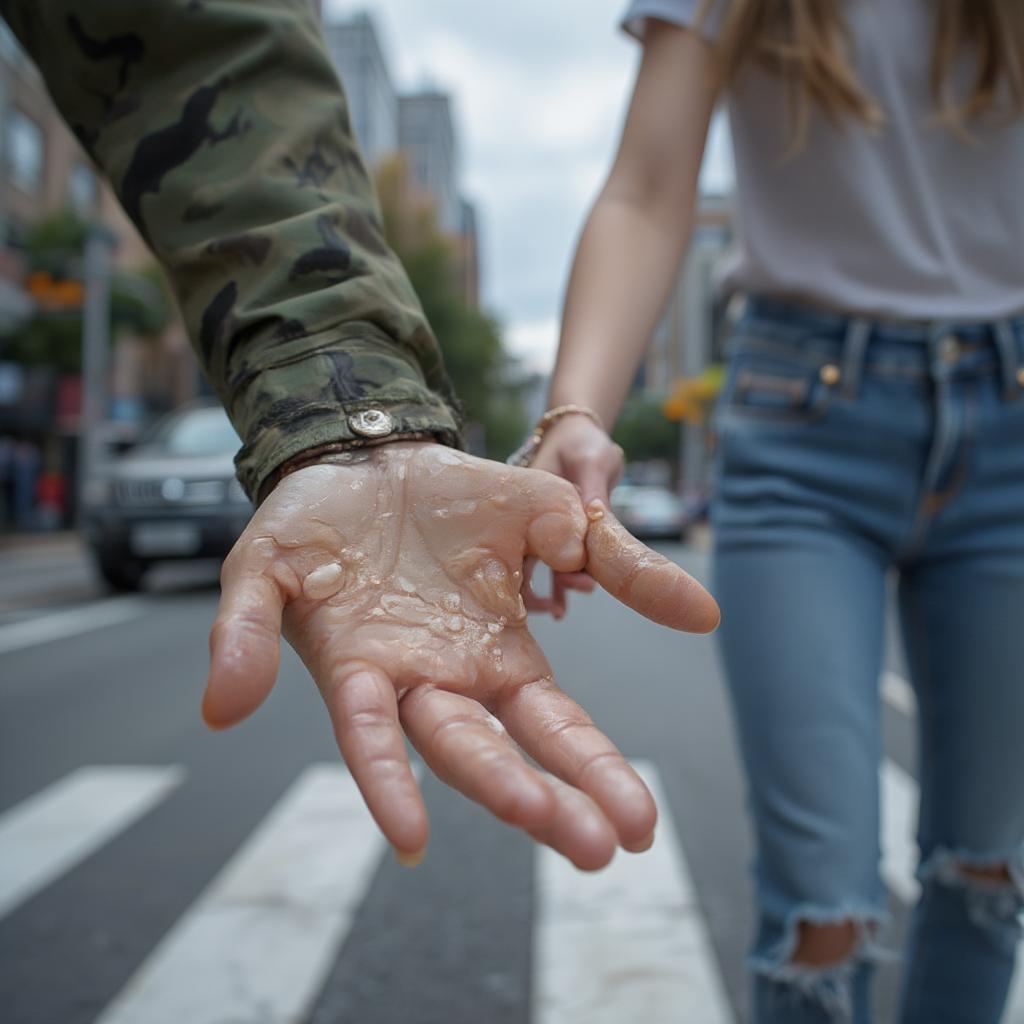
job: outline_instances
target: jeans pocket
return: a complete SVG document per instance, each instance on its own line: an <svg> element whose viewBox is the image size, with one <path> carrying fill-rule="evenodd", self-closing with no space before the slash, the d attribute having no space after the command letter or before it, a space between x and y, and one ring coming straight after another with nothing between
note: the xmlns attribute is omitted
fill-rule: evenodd
<svg viewBox="0 0 1024 1024"><path fill-rule="evenodd" d="M759 420L781 423L809 423L820 419L827 411L840 376L835 365L769 355L740 352L735 355L731 364L720 412L723 417Z"/></svg>

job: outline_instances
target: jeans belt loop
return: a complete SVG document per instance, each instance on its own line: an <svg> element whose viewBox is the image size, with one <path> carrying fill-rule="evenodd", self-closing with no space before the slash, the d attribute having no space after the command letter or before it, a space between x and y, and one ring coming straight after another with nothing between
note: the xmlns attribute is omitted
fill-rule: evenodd
<svg viewBox="0 0 1024 1024"><path fill-rule="evenodd" d="M840 392L843 397L850 400L855 399L860 387L865 362L866 352L872 329L872 321L861 317L853 317L849 322L844 340L841 371Z"/></svg>
<svg viewBox="0 0 1024 1024"><path fill-rule="evenodd" d="M998 353L1001 371L1004 400L1015 400L1020 396L1022 388L1021 369L1014 329L1009 320L998 320L993 325L993 337Z"/></svg>

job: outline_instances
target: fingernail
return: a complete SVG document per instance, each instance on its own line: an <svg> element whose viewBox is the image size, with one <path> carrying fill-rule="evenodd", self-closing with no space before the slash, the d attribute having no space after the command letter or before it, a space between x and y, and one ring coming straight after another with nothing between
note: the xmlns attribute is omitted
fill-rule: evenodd
<svg viewBox="0 0 1024 1024"><path fill-rule="evenodd" d="M400 865L407 868L415 868L425 859L425 849L414 853L406 853L395 849L395 858Z"/></svg>
<svg viewBox="0 0 1024 1024"><path fill-rule="evenodd" d="M639 843L625 848L627 852L636 853L643 853L650 849L653 845L655 838L655 833L652 831L646 838Z"/></svg>
<svg viewBox="0 0 1024 1024"><path fill-rule="evenodd" d="M599 499L594 499L587 504L586 510L587 517L591 522L598 521L604 517L605 513L605 504Z"/></svg>

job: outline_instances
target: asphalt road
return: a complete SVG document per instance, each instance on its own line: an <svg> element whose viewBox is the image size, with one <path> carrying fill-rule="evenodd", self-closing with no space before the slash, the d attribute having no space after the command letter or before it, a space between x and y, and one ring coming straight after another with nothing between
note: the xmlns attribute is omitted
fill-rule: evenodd
<svg viewBox="0 0 1024 1024"><path fill-rule="evenodd" d="M5 913L0 883L0 1019L8 1024L84 1024L101 1019L151 1024L153 1011L111 1014L110 1005L143 966L161 958L174 927L210 899L210 884L282 807L309 765L338 762L326 715L302 665L286 650L277 687L267 704L246 724L222 735L207 732L197 714L207 660L206 637L218 596L208 568L163 573L143 597L112 598L100 594L78 549L72 545L0 555L0 877L6 841L17 845L26 807L44 814L47 797L101 765L175 773L159 797L115 826L96 844L13 897ZM400 867L381 849L364 868L345 869L354 887L348 917L333 919L316 954L323 962L300 1018L318 1024L538 1024L538 986L572 987L572 951L554 958L553 978L538 983L538 923L563 904L538 882L538 855L531 843L428 778L424 785L433 831L428 860L414 872ZM666 871L692 883L697 973L708 968L726 995L725 1012L665 1010L665 997L621 1018L621 1024L744 1020L747 1005L742 959L751 930L750 835L714 640L671 633L637 618L601 594L576 603L565 622L535 625L562 685L583 703L625 753L656 771L677 850L666 853ZM897 686L886 703L887 752L893 771L913 789L913 706ZM898 940L905 916L908 867L896 865L892 889ZM592 936L613 921L614 886L588 909ZM268 1003L220 1020L249 1024L291 1019ZM888 968L879 985L879 1021L890 1020L896 968ZM678 546L663 549L700 577L707 571L704 555ZM266 948L267 985L287 966L285 953ZM41 826L40 851L57 842L61 811ZM167 969L168 985L188 987L191 968ZM547 1011L548 1024L599 1018ZM244 947L245 928L218 941ZM594 958L583 966L590 975L603 969ZM625 876L624 886L654 882ZM900 671L895 649L889 667ZM910 820L893 826L908 833Z"/></svg>

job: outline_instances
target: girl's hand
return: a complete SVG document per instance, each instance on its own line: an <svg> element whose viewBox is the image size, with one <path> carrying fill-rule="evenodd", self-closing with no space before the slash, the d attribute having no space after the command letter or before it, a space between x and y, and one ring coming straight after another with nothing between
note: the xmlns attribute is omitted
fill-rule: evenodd
<svg viewBox="0 0 1024 1024"><path fill-rule="evenodd" d="M610 494L622 473L623 465L623 452L598 425L584 415L570 414L557 420L545 431L542 443L531 468L546 470L567 480L577 487L585 507L596 500L610 510ZM535 592L531 581L536 559L529 559L526 564L523 597L528 611L549 613L558 620L565 615L568 590L590 593L596 584L587 572L566 573L552 572L552 594L546 597Z"/></svg>

